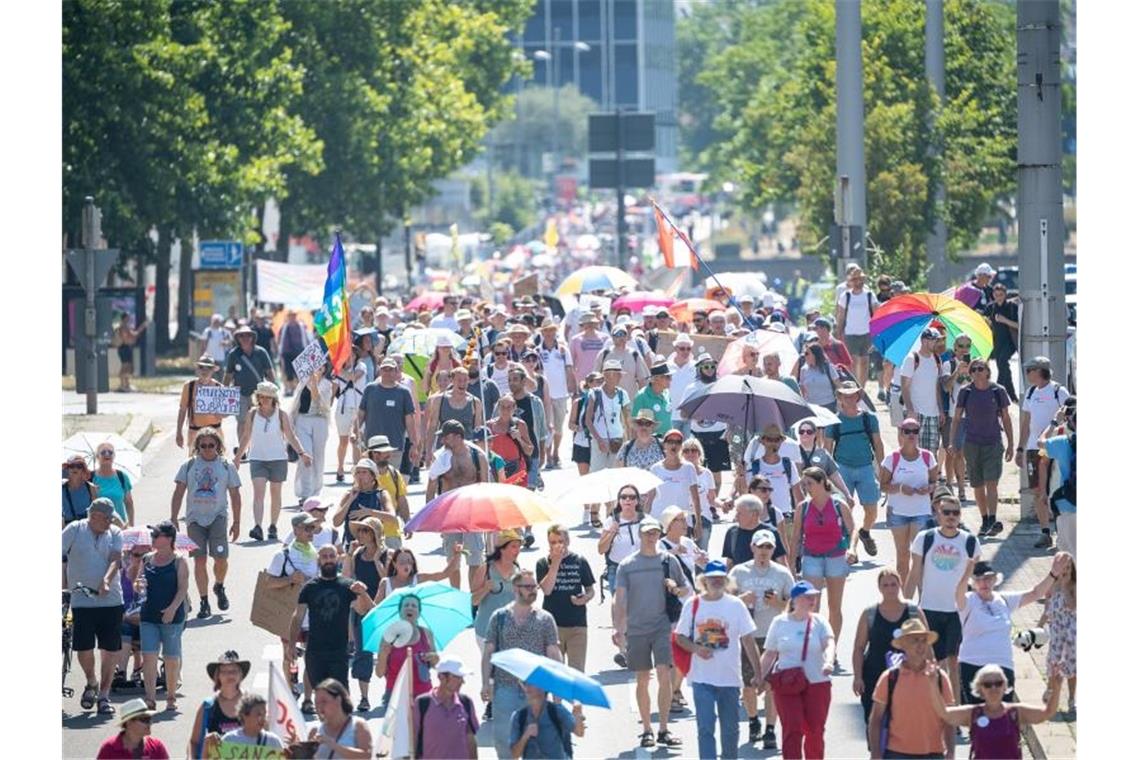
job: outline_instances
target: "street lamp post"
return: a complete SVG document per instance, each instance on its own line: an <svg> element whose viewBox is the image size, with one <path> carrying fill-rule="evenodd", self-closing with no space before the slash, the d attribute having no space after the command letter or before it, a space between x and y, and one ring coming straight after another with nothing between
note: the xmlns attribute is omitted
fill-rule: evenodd
<svg viewBox="0 0 1140 760"><path fill-rule="evenodd" d="M552 199L556 199L556 185L557 175L562 163L560 152L560 88L558 78L560 74L561 34L561 28L555 28L552 51L540 50L533 53L534 59L544 61L547 66L547 86L551 88L553 108L552 148L554 167L551 176L551 193ZM575 41L573 45L574 51L587 52L591 49L588 43L580 41Z"/></svg>

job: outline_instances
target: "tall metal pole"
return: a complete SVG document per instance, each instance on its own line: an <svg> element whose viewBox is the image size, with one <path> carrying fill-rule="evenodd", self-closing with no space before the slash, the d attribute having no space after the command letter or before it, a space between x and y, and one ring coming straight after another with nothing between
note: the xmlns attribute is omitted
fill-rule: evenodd
<svg viewBox="0 0 1140 760"><path fill-rule="evenodd" d="M1061 156L1060 47L1061 24L1058 0L1018 0L1017 7L1018 194L1017 200L1018 246L1021 309L1020 352L1021 358L1043 355L1050 359L1055 379L1068 383L1065 345L1067 323L1064 299L1064 274L1063 247L1066 234L1063 222ZM1022 515L1033 515L1031 496L1023 488L1021 503Z"/></svg>
<svg viewBox="0 0 1140 760"><path fill-rule="evenodd" d="M85 262L86 276L85 299L85 334L87 341L87 369L86 414L95 415L98 411L98 360L96 302L96 266L95 249L100 246L98 213L92 196L86 196L82 214L82 245L87 251Z"/></svg>
<svg viewBox="0 0 1140 760"><path fill-rule="evenodd" d="M617 202L616 211L615 260L614 265L620 269L624 267L626 224L625 226L624 177L624 161L623 150L625 137L621 106L617 106L615 110L617 137L616 166L617 180L616 184Z"/></svg>
<svg viewBox="0 0 1140 760"><path fill-rule="evenodd" d="M861 0L836 0L837 124L837 175L849 178L845 210L846 224L864 232L866 225L863 77L861 55ZM861 233L841 253L842 257L866 265L865 246Z"/></svg>
<svg viewBox="0 0 1140 760"><path fill-rule="evenodd" d="M552 200L556 199L556 189L557 175L561 167L560 152L560 103L559 99L560 55L561 29L556 27L554 31L554 41L552 53L552 59L553 69L551 79L553 90L552 94L554 114L553 144L554 164L551 182L552 193L551 191Z"/></svg>
<svg viewBox="0 0 1140 760"><path fill-rule="evenodd" d="M943 0L926 0L925 35L925 66L927 78L938 100L937 105L929 113L929 127L933 129L936 117L941 111L945 93L944 36L944 17ZM938 215L926 240L927 261L929 266L928 289L933 292L941 291L950 284L946 266L946 254L947 232L944 220ZM932 189L936 210L940 212L945 202L945 189L940 179ZM941 141L932 141L930 148L932 157L940 158L943 152Z"/></svg>

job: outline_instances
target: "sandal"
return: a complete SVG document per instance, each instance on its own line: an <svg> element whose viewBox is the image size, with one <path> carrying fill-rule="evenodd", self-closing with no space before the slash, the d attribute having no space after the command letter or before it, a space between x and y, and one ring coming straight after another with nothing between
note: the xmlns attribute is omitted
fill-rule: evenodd
<svg viewBox="0 0 1140 760"><path fill-rule="evenodd" d="M149 699L144 699L148 710L152 711L156 710L156 704L155 700Z"/></svg>
<svg viewBox="0 0 1140 760"><path fill-rule="evenodd" d="M177 711L177 704L175 699L167 699L166 704L165 710L168 712L173 712Z"/></svg>
<svg viewBox="0 0 1140 760"><path fill-rule="evenodd" d="M95 705L98 692L95 686L87 685L83 690L80 701L81 707L86 710L92 709Z"/></svg>
<svg viewBox="0 0 1140 760"><path fill-rule="evenodd" d="M111 704L109 698L105 697L101 697L98 701L98 714L107 715L113 715L116 711L115 707Z"/></svg>
<svg viewBox="0 0 1140 760"><path fill-rule="evenodd" d="M652 748L656 746L656 742L654 739L652 731L644 731L640 737L640 746L644 748Z"/></svg>
<svg viewBox="0 0 1140 760"><path fill-rule="evenodd" d="M674 736L667 730L658 732L656 742L658 746L664 746L674 748L682 746L683 742L679 737Z"/></svg>
<svg viewBox="0 0 1140 760"><path fill-rule="evenodd" d="M591 513L590 518L590 524L592 528L596 529L600 529L604 524L596 513Z"/></svg>

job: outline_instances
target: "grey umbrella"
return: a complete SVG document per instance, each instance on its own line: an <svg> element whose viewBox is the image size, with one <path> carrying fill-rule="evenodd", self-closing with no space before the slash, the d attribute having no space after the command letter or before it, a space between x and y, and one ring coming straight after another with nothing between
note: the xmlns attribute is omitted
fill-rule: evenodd
<svg viewBox="0 0 1140 760"><path fill-rule="evenodd" d="M741 375L729 375L709 384L693 383L680 406L682 418L703 421L718 421L744 427L746 431L761 430L765 425L774 424L785 429L805 418L814 417L816 413L804 398L780 381Z"/></svg>

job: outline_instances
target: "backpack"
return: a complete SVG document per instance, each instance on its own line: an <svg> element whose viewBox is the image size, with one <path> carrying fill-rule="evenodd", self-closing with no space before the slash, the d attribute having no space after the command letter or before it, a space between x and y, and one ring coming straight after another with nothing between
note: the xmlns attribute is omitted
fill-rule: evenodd
<svg viewBox="0 0 1140 760"><path fill-rule="evenodd" d="M552 703L548 702L544 708L561 740L567 758L573 758L573 747L569 732L564 732L560 716ZM521 734L526 728L528 706L522 707L511 720L517 725L512 726Z"/></svg>
<svg viewBox="0 0 1140 760"><path fill-rule="evenodd" d="M881 752L880 756L885 753L889 735L889 726L891 719L893 696L900 674L899 667L892 667L888 671L887 701L883 713L880 731L880 735L878 738Z"/></svg>
<svg viewBox="0 0 1140 760"><path fill-rule="evenodd" d="M666 614L671 624L675 623L679 620L683 604L682 600L666 588L664 589ZM661 564L665 580L670 580L670 567L669 560L671 555L666 552L662 558ZM683 569L684 563L679 560L677 560Z"/></svg>
<svg viewBox="0 0 1140 760"><path fill-rule="evenodd" d="M80 514L76 512L75 506L66 482L62 482L63 494L67 501L71 518L68 523L85 518L85 513ZM96 497L96 487L90 478L85 483L88 489L90 499L93 501ZM122 473L117 471L121 479L123 477Z"/></svg>
<svg viewBox="0 0 1140 760"><path fill-rule="evenodd" d="M592 436L590 432L589 428L586 424L586 409L590 393L587 391L581 394L578 401L577 423L580 431L584 433L587 443L591 440Z"/></svg>
<svg viewBox="0 0 1140 760"><path fill-rule="evenodd" d="M874 622L877 611L878 604L873 604L866 609L864 613L868 630L868 634ZM906 603L905 608L908 616L899 621L900 624L907 619L911 618L918 617L918 606L910 603ZM929 547L924 547L924 557Z"/></svg>
<svg viewBox="0 0 1140 760"><path fill-rule="evenodd" d="M960 397L959 407L965 409L970 393L974 389L973 382L963 388ZM993 393L996 407L1000 410L1001 406L1000 401L1000 386L996 384L991 384L988 389Z"/></svg>
<svg viewBox="0 0 1140 760"><path fill-rule="evenodd" d="M286 573L286 564L294 564L294 569L297 569L295 565L289 557L288 548L288 543L282 549L283 559L281 572L278 577L283 578L287 577L288 573Z"/></svg>
<svg viewBox="0 0 1140 760"><path fill-rule="evenodd" d="M786 457L781 457L781 462L789 487L789 497L791 500L791 489L793 477L793 465L790 459ZM761 458L757 457L750 464L750 474L754 476L758 475L760 466Z"/></svg>
<svg viewBox="0 0 1140 760"><path fill-rule="evenodd" d="M1059 392L1060 384L1056 382L1050 382L1048 386L1052 389L1054 401L1059 403ZM1029 401L1033 397L1033 393L1037 390L1037 386L1033 386L1031 385L1027 391L1024 398L1025 401Z"/></svg>
<svg viewBox="0 0 1140 760"><path fill-rule="evenodd" d="M423 731L426 714L430 706L431 694L427 693L416 698L416 702L419 721L416 737L415 757L423 757ZM470 698L459 692L458 698L466 714L466 725L472 734L478 733L473 723L474 707Z"/></svg>
<svg viewBox="0 0 1140 760"><path fill-rule="evenodd" d="M932 453L928 450L919 448L921 459L928 470L934 467L936 463ZM892 462L890 472L892 480L898 465L901 460L901 450L895 450L891 456Z"/></svg>
<svg viewBox="0 0 1140 760"><path fill-rule="evenodd" d="M810 499L805 499L801 504L801 529L800 533L801 539L801 554L808 554L812 556L827 556L838 549L847 550L850 546L850 535L843 520L841 511L832 497L830 503L834 512L836 523L839 529L840 537L835 545L829 548L809 547L807 537L807 511L810 505Z"/></svg>
<svg viewBox="0 0 1140 760"><path fill-rule="evenodd" d="M1076 482L1077 474L1077 442L1075 431L1070 439L1071 451L1070 460L1069 477L1064 479L1059 487L1050 495L1050 503L1054 510L1057 510L1057 502L1062 499L1066 500L1076 506L1076 500L1077 486Z"/></svg>
<svg viewBox="0 0 1140 760"><path fill-rule="evenodd" d="M922 560L924 562L933 545L935 538L935 533L939 530L936 528L931 528L923 531ZM966 552L967 558L974 556L977 548L977 538L963 527L958 530L967 534L966 547Z"/></svg>
<svg viewBox="0 0 1140 760"><path fill-rule="evenodd" d="M849 307L851 300L851 292L847 289L844 294L845 295L844 308L845 312L849 311ZM869 313L873 313L872 293L869 290L865 292L867 299Z"/></svg>
<svg viewBox="0 0 1140 760"><path fill-rule="evenodd" d="M870 413L865 411L861 411L859 416L862 423L862 432L866 437L869 443L873 448L873 431L871 430ZM838 431L834 437L836 448L839 444L840 440L844 435L853 434L857 434L861 431L843 431L842 421L838 427Z"/></svg>
<svg viewBox="0 0 1140 760"><path fill-rule="evenodd" d="M127 478L122 470L116 469L115 472L121 488L124 493L128 491L127 484ZM93 483L94 473L89 473L88 483Z"/></svg>

